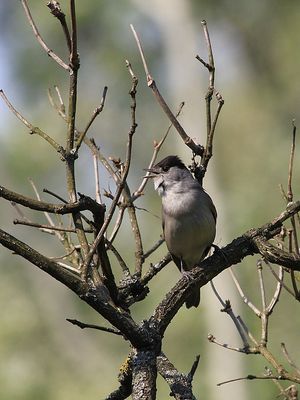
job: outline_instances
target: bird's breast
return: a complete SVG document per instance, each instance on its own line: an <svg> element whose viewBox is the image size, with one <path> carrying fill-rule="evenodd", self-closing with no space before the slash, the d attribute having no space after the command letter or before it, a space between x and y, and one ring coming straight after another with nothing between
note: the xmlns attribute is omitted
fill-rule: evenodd
<svg viewBox="0 0 300 400"><path fill-rule="evenodd" d="M167 246L170 253L183 260L187 268L191 268L196 264L201 261L207 248L213 243L215 236L215 219L209 206L208 195L204 192L193 196L189 193L182 193L181 197L170 194L163 199L163 209L164 233Z"/></svg>

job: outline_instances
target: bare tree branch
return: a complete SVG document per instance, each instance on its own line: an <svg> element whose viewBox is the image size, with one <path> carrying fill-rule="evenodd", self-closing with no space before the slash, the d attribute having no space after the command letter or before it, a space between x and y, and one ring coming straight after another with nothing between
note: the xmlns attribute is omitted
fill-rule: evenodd
<svg viewBox="0 0 300 400"><path fill-rule="evenodd" d="M0 95L5 102L8 107L17 118L30 130L30 134L36 134L41 137L45 140L59 153L63 156L64 156L64 150L62 146L60 145L46 133L39 128L34 126L23 116L18 112L9 100L2 89L0 89Z"/></svg>
<svg viewBox="0 0 300 400"><path fill-rule="evenodd" d="M199 155L203 155L203 146L196 144L191 138L185 131L181 125L178 120L172 112L159 91L155 81L150 74L145 58L141 43L135 29L132 24L130 26L137 44L144 67L145 72L147 81L148 87L150 87L156 99L167 116L179 134L183 141L195 154Z"/></svg>
<svg viewBox="0 0 300 400"><path fill-rule="evenodd" d="M73 319L67 318L66 320L72 324L79 327L79 328L84 329L88 328L89 329L99 330L105 332L114 334L119 336L123 336L121 332L114 329L100 326L92 324L87 324L82 322L75 319Z"/></svg>
<svg viewBox="0 0 300 400"><path fill-rule="evenodd" d="M82 196L78 202L72 203L54 204L41 201L33 199L15 192L11 191L7 189L0 185L0 197L24 206L34 210L47 212L64 215L86 210L96 213L105 213L105 208L90 198L86 196Z"/></svg>
<svg viewBox="0 0 300 400"><path fill-rule="evenodd" d="M50 9L52 15L57 18L60 22L65 36L69 52L71 52L71 41L69 29L66 20L65 15L62 11L59 3L55 0L51 0L47 3L47 7Z"/></svg>
<svg viewBox="0 0 300 400"><path fill-rule="evenodd" d="M63 68L68 71L70 70L69 66L58 56L48 47L42 38L39 32L33 19L27 3L27 0L21 0L21 3L24 9L27 18L36 38L40 44L41 46L51 58L55 61Z"/></svg>

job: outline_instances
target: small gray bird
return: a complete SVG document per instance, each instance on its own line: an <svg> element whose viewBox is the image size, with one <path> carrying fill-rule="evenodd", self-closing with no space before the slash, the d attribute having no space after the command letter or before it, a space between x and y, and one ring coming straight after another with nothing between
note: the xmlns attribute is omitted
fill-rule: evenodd
<svg viewBox="0 0 300 400"><path fill-rule="evenodd" d="M207 254L215 238L217 213L211 198L204 190L198 181L194 179L190 172L179 158L180 157L172 155L165 158L150 169L146 170L152 174L148 177L154 178L154 187L158 192L162 199L162 223L165 241L168 249L176 265L183 274L189 271L203 260ZM196 288L190 295L186 301L186 308L197 307L200 301L200 290Z"/></svg>

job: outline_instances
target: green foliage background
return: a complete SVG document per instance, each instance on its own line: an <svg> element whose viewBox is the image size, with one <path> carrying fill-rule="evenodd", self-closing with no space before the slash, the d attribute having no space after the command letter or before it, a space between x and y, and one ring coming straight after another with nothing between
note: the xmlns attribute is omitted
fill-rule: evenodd
<svg viewBox="0 0 300 400"><path fill-rule="evenodd" d="M293 118L299 119L299 73L300 69L299 42L300 7L296 0L212 1L181 1L189 10L190 24L198 28L197 43L192 43L190 63L195 63L193 49L197 47L205 59L205 50L200 21L207 19L213 44L217 69L217 86L226 101L217 131L214 156L211 164L218 189L217 208L225 217L226 227L219 227L221 244L252 227L261 225L276 216L285 207L277 185L286 181ZM118 369L128 352L128 345L116 337L93 331L81 331L64 321L68 317L103 325L100 318L60 285L27 263L1 248L0 259L0 303L2 308L0 335L0 398L21 400L34 399L72 399L102 398L117 386ZM130 126L129 89L131 84L124 62L125 58L130 60L140 80L138 92L138 129L135 139L133 165L129 183L134 190L150 157L154 138L159 139L169 124L146 87L140 60L128 25L132 22L140 33L152 72L173 109L190 94L182 92L181 98L167 98L174 86L184 87L184 72L173 82L169 81L161 25L138 6L142 1L105 1L87 0L77 2L80 53L81 59L77 124L81 129L99 102L104 84L110 87L105 109L94 125L91 133L105 154L124 157L127 132ZM0 4L0 48L2 62L0 84L14 104L27 118L63 143L65 126L48 104L46 89L58 83L66 101L68 78L40 48L32 34L19 2L5 1ZM38 137L30 136L24 127L0 103L0 185L33 196L27 177L31 177L41 191L45 186L65 197L64 166L52 150ZM262 374L265 362L254 357L235 355L223 349L225 375L208 382L206 367L212 345L207 345L206 336L211 328L201 317L202 309L187 312L183 308L165 336L165 351L181 371L188 371L197 353L202 356L195 386L203 398L214 398L213 386L222 379L233 378L226 366L226 357L244 357L245 366L240 376L250 373ZM272 337L271 348L280 356L279 345L283 340L292 351L293 358L299 360L297 304L284 293L280 305L271 321ZM11 220L17 216L15 211L1 199L1 226L48 255L61 255L62 251L52 238L24 227L13 226ZM51 48L64 58L66 53L65 44L58 23L50 14L44 2L32 0L28 3L42 35ZM133 307L133 315L138 320L148 317L159 300L179 277L174 267L169 266L151 285L151 292L146 301ZM78 191L94 196L92 163L87 150L82 150L78 164ZM239 276L248 293L258 303L255 260L247 260L239 270ZM140 211L145 248L150 247L160 233L160 224L156 218ZM246 382L248 398L274 399L278 391L272 383ZM194 83L199 99L199 130L203 139L205 123L204 96L207 83L205 72L199 67L199 82ZM124 227L119 242L122 253L129 264L133 263L128 222ZM150 189L137 205L158 214L159 201ZM259 332L259 325L245 308L241 313L254 332ZM167 142L161 156L174 152L173 136ZM160 381L158 398L167 398L169 389ZM210 290L205 288L201 307L206 308L205 295ZM294 190L299 196L299 182L295 179ZM295 172L299 171L299 156L295 159ZM103 177L105 188L114 185ZM211 313L221 318L217 307ZM67 1L61 1L62 6L67 12ZM175 42L178 27L173 26ZM27 213L35 222L36 214ZM166 251L162 249L152 262ZM178 48L178 65L182 61ZM183 111L182 120L184 125L186 116Z"/></svg>

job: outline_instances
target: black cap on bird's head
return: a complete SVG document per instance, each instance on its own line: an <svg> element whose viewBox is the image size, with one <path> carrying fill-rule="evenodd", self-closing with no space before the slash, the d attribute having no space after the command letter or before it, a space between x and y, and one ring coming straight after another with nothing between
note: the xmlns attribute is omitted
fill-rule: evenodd
<svg viewBox="0 0 300 400"><path fill-rule="evenodd" d="M148 177L153 177L161 173L168 172L170 168L175 167L182 169L186 169L186 167L179 157L176 155L171 155L166 157L159 162L151 168L145 170L147 171L153 174L154 175L148 175Z"/></svg>

